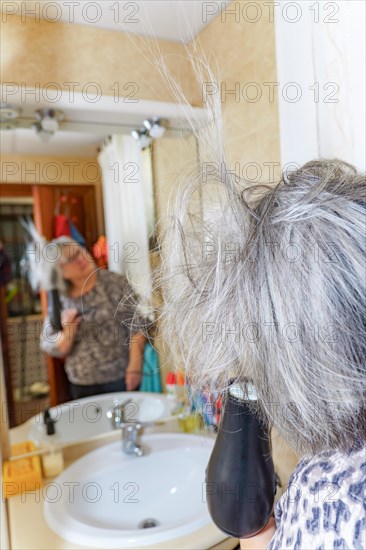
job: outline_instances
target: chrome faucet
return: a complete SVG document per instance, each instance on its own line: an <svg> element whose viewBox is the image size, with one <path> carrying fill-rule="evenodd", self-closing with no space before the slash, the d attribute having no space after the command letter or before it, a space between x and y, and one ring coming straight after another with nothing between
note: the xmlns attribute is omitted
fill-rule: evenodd
<svg viewBox="0 0 366 550"><path fill-rule="evenodd" d="M115 401L114 406L107 411L107 417L111 419L112 425L114 429L122 428L122 448L125 453L130 455L143 456L144 452L143 449L139 443L139 436L143 427L141 423L135 420L130 421L126 420L126 408L132 401L132 399L128 399L122 403Z"/></svg>
<svg viewBox="0 0 366 550"><path fill-rule="evenodd" d="M140 457L144 455L143 447L139 443L139 436L142 430L142 425L137 422L129 422L121 424L122 432L122 446L123 450L126 454L139 456Z"/></svg>
<svg viewBox="0 0 366 550"><path fill-rule="evenodd" d="M111 420L112 426L115 430L121 427L121 424L126 422L125 414L126 412L126 408L132 401L132 399L128 399L121 403L114 401L114 406L107 411L107 417Z"/></svg>

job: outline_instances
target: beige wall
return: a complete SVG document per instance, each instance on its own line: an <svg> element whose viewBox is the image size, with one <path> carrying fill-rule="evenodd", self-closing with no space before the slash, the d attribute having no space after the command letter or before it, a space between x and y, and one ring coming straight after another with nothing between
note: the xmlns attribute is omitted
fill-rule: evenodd
<svg viewBox="0 0 366 550"><path fill-rule="evenodd" d="M164 139L155 141L153 145L153 152L152 156L153 162L154 190L156 194L156 207L158 223L158 231L163 231L169 221L167 213L171 192L183 181L186 173L191 170L197 169L198 161L198 156L197 143L194 136L191 134L187 136L175 137L164 137Z"/></svg>
<svg viewBox="0 0 366 550"><path fill-rule="evenodd" d="M270 175L270 167L264 163L277 163L276 178L279 173L280 152L279 135L279 123L277 93L271 103L268 90L264 83L276 82L275 28L268 15L269 11L263 9L261 18L256 23L245 21L243 14L249 19L255 19L255 13L249 10L245 12L245 6L249 2L235 1L229 7L230 11L237 7L235 14L224 13L218 16L200 33L198 42L213 68L217 67L222 84L222 104L225 142L227 153L233 164L238 163L240 175L246 174L250 181L256 180L257 168L251 166L247 163L257 163L260 167L261 181L266 181ZM245 88L245 85L252 82L256 83L257 88L251 87ZM240 97L227 93L231 90L236 90ZM255 102L247 101L256 97L257 92L259 101Z"/></svg>
<svg viewBox="0 0 366 550"><path fill-rule="evenodd" d="M97 158L58 157L35 155L2 154L1 159L1 181L5 183L21 183L26 184L35 183L44 184L81 185L85 184L90 185L100 183L101 179L101 174Z"/></svg>
<svg viewBox="0 0 366 550"><path fill-rule="evenodd" d="M182 84L189 100L193 99L190 95L192 76L190 65L184 57L184 46L178 43L164 40L147 39L119 32L92 27L58 22L38 21L28 16L23 24L19 16L14 15L6 17L6 22L1 25L2 31L1 65L3 82L24 83L30 87L35 87L37 82L41 88L53 82L56 89L70 90L70 82L78 83L73 88L80 93L88 83L94 82L98 84L103 95L114 95L116 89L118 96L126 96L135 99L143 99L165 101L174 101L169 92L166 85L154 67L154 52L160 51L172 73ZM90 95L96 91L90 87Z"/></svg>
<svg viewBox="0 0 366 550"><path fill-rule="evenodd" d="M170 196L173 189L181 182L188 170L193 169L197 167L198 159L197 142L193 135L183 136L179 137L166 137L153 143L152 157L153 165L154 190L156 197L155 202L158 234L158 238L165 229L169 220L167 213ZM181 366L176 364L169 353L169 343L165 343L162 338L156 337L154 344L158 353L163 387L165 388L166 375L168 371L177 369ZM157 258L154 265L159 266L159 261ZM158 298L156 297L158 306Z"/></svg>

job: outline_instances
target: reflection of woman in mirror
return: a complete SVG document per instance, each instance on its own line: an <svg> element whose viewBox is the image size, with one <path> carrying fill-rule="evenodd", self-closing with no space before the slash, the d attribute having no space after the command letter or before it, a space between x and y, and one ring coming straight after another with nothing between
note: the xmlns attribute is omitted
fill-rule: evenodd
<svg viewBox="0 0 366 550"><path fill-rule="evenodd" d="M86 396L117 391L131 391L139 388L142 375L143 353L146 339L142 331L146 325L136 312L136 298L131 287L126 278L118 274L97 268L91 255L75 241L66 236L52 241L60 248L59 265L66 287L66 292L61 298L63 309L61 318L63 329L59 332L54 332L51 327L49 317L45 318L41 338L41 349L55 357L65 357L65 368L70 384L72 399Z"/></svg>
<svg viewBox="0 0 366 550"><path fill-rule="evenodd" d="M285 439L301 458L291 478L289 487L275 507L275 515L259 535L241 541L241 548L280 550L287 548L364 548L366 537L365 506L366 460L366 387L365 224L366 218L365 177L348 164L339 160L315 160L291 172L284 173L277 185L250 186L240 181L229 170L220 177L216 174L201 185L207 221L199 219L193 207L200 183L199 177L186 180L177 194L173 221L165 234L162 281L166 306L161 330L177 363L185 366L192 381L199 387L212 383L224 391L232 375L239 381L251 380L256 386L264 417Z"/></svg>

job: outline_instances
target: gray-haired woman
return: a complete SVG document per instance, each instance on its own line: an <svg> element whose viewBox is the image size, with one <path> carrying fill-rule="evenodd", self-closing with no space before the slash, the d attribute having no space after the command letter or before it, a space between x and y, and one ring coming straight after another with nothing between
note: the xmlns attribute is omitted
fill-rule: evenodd
<svg viewBox="0 0 366 550"><path fill-rule="evenodd" d="M177 363L185 365L191 380L198 386L210 383L225 389L233 374L240 381L251 380L257 388L264 417L302 458L290 480L289 487L275 507L275 516L258 536L241 541L241 548L300 549L366 548L366 425L366 377L365 234L366 212L365 177L349 164L336 160L314 160L283 176L276 186L244 186L230 171L203 180L202 174L184 183L177 193L173 222L166 231L163 251L164 257L162 279L166 304L161 328ZM193 203L199 189L205 201L205 219L200 221Z"/></svg>
<svg viewBox="0 0 366 550"><path fill-rule="evenodd" d="M141 382L143 355L146 338L143 333L147 323L136 314L136 298L130 285L125 277L96 267L91 255L75 241L66 237L51 241L59 248L60 254L58 259L61 273L66 285L66 291L61 297L63 310L61 317L63 330L56 332L52 329L49 317L45 318L41 338L41 349L55 357L65 357L65 368L70 384L71 394L74 399L101 393L138 389Z"/></svg>

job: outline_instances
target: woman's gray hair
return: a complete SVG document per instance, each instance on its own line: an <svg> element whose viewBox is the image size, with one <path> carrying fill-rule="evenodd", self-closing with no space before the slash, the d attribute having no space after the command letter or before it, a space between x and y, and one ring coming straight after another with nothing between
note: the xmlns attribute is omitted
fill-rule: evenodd
<svg viewBox="0 0 366 550"><path fill-rule="evenodd" d="M185 367L191 383L197 387L208 386L225 390L232 376L244 382L249 379L256 385L265 417L298 453L338 448L347 449L365 439L365 326L365 177L358 174L354 167L338 159L313 160L291 172L284 172L277 185L248 185L228 170L207 170L207 164L201 163L199 170L182 179L169 206L170 221L162 236L162 266L158 279L164 295L159 331L170 349L172 361L180 368ZM222 129L217 103L210 110L210 125L195 132L206 159L217 167L227 166L222 146Z"/></svg>
<svg viewBox="0 0 366 550"><path fill-rule="evenodd" d="M187 369L191 382L197 386L212 384L224 390L230 377L252 380L256 385L266 417L298 452L338 447L347 449L359 438L365 437L365 251L365 178L357 174L353 167L339 160L317 160L283 176L280 182L252 209L242 193L226 179L226 201L222 189L214 210L208 208L207 221L189 215L190 202L189 184L178 193L171 226L166 232L163 243L164 273L162 279L165 302L161 322L161 331L170 348L174 361Z"/></svg>
<svg viewBox="0 0 366 550"><path fill-rule="evenodd" d="M51 250L56 247L58 251L55 255L53 250L52 254L57 260L54 265L57 276L58 283L57 286L58 289L63 295L68 296L71 294L73 286L70 280L64 279L62 275L61 268L61 264L63 260L63 250L65 247L78 248L83 248L77 241L70 236L61 236L54 239L48 244Z"/></svg>

